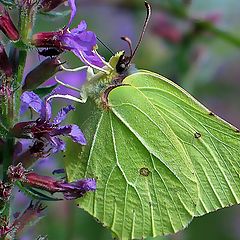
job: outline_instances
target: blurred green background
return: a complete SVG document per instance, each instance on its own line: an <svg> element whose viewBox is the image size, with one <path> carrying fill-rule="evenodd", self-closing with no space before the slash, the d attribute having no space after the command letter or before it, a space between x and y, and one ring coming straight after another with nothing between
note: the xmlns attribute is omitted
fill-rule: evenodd
<svg viewBox="0 0 240 240"><path fill-rule="evenodd" d="M211 0L207 1L197 0L149 0L153 9L153 14L145 36L134 60L137 68L150 70L165 76L174 81L186 89L197 99L218 115L240 128L240 30L240 0ZM76 0L78 7L78 13L72 25L74 28L83 18L87 21L89 29L94 31L101 40L115 52L119 50L125 50L128 54L128 46L120 39L121 35L130 37L135 46L141 31L145 14L144 1L140 0ZM108 240L112 239L110 231L104 228L85 212L77 208L70 202L63 202L59 203L50 203L47 216L40 221L37 227L29 230L22 239L33 239L33 236L48 235L50 240ZM175 235L154 239L195 240L236 240L240 239L240 207L234 206L194 219L188 228ZM35 32L56 30L66 24L67 18L54 18L39 15ZM75 58L67 56L63 57L68 61L69 66L77 66L81 63ZM107 60L112 55L99 43L99 51ZM63 6L56 10L67 9Z"/></svg>

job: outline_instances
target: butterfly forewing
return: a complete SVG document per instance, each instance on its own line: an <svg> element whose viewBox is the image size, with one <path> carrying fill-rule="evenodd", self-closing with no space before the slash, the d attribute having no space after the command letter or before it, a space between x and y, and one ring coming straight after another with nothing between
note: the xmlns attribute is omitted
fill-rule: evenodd
<svg viewBox="0 0 240 240"><path fill-rule="evenodd" d="M153 105L158 113L164 120L181 144L193 164L198 184L199 192L199 200L195 215L202 215L209 212L238 203L240 202L240 185L239 170L240 164L239 160L240 138L239 130L218 117L203 106L181 88L165 78L159 75L144 71L127 77L123 82L128 84L136 89L149 104ZM114 102L113 110L120 117L124 114L121 107L117 107ZM157 142L166 141L163 137L159 135ZM116 97L112 95L110 98L116 100ZM170 145L168 151L167 156L171 151ZM155 145L156 150L159 147ZM115 90L120 92L120 89Z"/></svg>

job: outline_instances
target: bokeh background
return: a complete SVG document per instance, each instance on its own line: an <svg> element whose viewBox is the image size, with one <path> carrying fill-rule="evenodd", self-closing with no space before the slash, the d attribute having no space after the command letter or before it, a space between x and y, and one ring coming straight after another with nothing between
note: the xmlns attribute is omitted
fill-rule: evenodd
<svg viewBox="0 0 240 240"><path fill-rule="evenodd" d="M210 0L206 1L198 0L149 0L153 9L153 14L144 38L134 60L137 68L150 70L165 76L174 81L186 89L197 99L218 115L240 128L240 4L240 0ZM78 7L78 13L72 25L74 28L83 18L87 21L89 29L95 32L104 43L115 52L121 50L128 52L128 47L119 37L128 36L135 46L140 34L145 15L144 1L140 0L76 0ZM39 223L24 234L23 240L31 239L40 235L47 235L50 240L112 240L110 231L103 227L84 211L76 207L73 202L49 203L48 214ZM240 206L234 206L194 219L188 228L176 234L162 238L153 238L157 240L161 239L188 240L236 240L240 239ZM52 31L62 27L66 23L68 18L60 17L55 18L45 15L39 15L37 21L35 32L42 31ZM38 164L44 173L49 172L57 167L61 167L61 160L65 157L61 153L57 162L51 161L44 164L44 160ZM79 66L80 62L69 53L63 56L70 67ZM107 59L111 58L111 53L99 43L99 52ZM32 63L39 64L39 59L34 49L28 59ZM28 203L24 196L18 196L18 202L22 207ZM61 6L58 10L67 10L66 6ZM77 82L80 77L76 76Z"/></svg>

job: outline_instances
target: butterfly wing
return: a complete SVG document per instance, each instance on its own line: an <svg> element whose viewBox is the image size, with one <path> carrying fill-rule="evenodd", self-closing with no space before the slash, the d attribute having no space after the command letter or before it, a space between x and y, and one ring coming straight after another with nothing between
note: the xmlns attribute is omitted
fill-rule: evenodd
<svg viewBox="0 0 240 240"><path fill-rule="evenodd" d="M240 167L239 155L240 143L240 135L239 130L215 115L198 102L189 94L172 82L161 76L147 71L143 71L130 76L125 79L124 83L134 87L138 93L142 95L141 99L153 106L161 117L172 131L191 160L194 167L199 189L199 200L195 215L202 215L209 212L238 203L240 202L240 180L239 175ZM131 123L131 128L133 132L137 130L138 125L127 111L129 100L127 104L120 97L123 88L114 90L110 93L110 102L113 111L125 125ZM132 99L131 106L137 106L138 99ZM160 148L156 143L154 150ZM158 141L164 141L161 136ZM171 147L167 149L171 153Z"/></svg>
<svg viewBox="0 0 240 240"><path fill-rule="evenodd" d="M85 177L93 177L97 179L97 189L95 193L88 193L85 197L78 200L79 205L112 230L119 239L138 239L149 236L163 235L176 232L186 227L193 217L224 207L239 203L240 194L239 187L240 181L239 177L238 150L240 143L238 130L214 115L182 89L170 81L159 75L145 71L141 71L124 79L123 83L127 85L117 87L110 92L108 97L109 109L94 109L81 128L86 135L88 144L79 151L79 145L71 144L67 166L67 171L71 181ZM78 158L73 154L80 151Z"/></svg>
<svg viewBox="0 0 240 240"><path fill-rule="evenodd" d="M106 110L95 110L81 127L86 135L88 143L82 150L77 160L76 156L71 157L71 162L67 161L67 171L72 180L84 177L93 177L97 179L97 189L95 193L89 193L83 198L78 200L81 206L106 226L110 227L117 237L121 239L141 239L142 237L163 235L176 232L186 227L194 215L198 199L198 190L193 165L184 146L153 104L147 101L136 87L128 86L121 86L110 92L109 99L110 108ZM71 154L79 150L79 146L76 150L70 148ZM128 115L128 119L123 122L124 115ZM125 104L130 108L124 108ZM136 127L134 131L132 126Z"/></svg>

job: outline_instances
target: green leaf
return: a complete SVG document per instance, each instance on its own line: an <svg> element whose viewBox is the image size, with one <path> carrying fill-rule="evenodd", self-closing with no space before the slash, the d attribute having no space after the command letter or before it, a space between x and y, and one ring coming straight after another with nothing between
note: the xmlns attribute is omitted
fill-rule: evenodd
<svg viewBox="0 0 240 240"><path fill-rule="evenodd" d="M109 106L105 109L94 109L88 115L82 125L82 129L86 136L88 144L80 149L78 145L72 144L68 152L67 171L70 181L85 177L93 177L97 179L97 189L95 193L89 193L78 201L81 207L102 222L104 226L108 226L119 239L139 239L143 237L163 235L176 232L186 227L194 217L240 202L239 159L240 136L239 130L219 118L213 114L182 89L170 81L159 75L145 71L141 71L125 78L122 86L116 87L108 95ZM79 157L75 158L78 151Z"/></svg>

